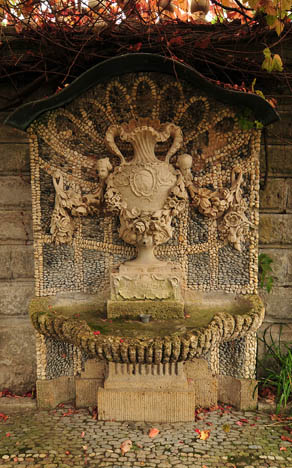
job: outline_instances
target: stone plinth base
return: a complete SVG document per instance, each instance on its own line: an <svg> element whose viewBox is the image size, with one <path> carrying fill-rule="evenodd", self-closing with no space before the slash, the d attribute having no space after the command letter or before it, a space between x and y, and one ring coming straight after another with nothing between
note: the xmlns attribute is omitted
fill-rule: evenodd
<svg viewBox="0 0 292 468"><path fill-rule="evenodd" d="M130 317L134 317L138 318L140 314L150 315L154 319L173 319L184 318L184 303L182 302L168 300L154 301L149 300L141 301L128 300L122 301L109 300L107 303L107 318Z"/></svg>
<svg viewBox="0 0 292 468"><path fill-rule="evenodd" d="M252 410L257 408L258 392L256 387L257 381L253 379L242 379L236 378L229 376L225 376L219 375L219 393L218 397L220 401L225 403L230 404L238 409L243 410Z"/></svg>
<svg viewBox="0 0 292 468"><path fill-rule="evenodd" d="M74 377L61 376L55 379L49 380L38 380L36 383L37 400L38 408L45 408L49 409L54 408L60 403L70 401L75 399L75 381Z"/></svg>
<svg viewBox="0 0 292 468"><path fill-rule="evenodd" d="M119 266L118 271L112 271L110 276L111 288L111 294L110 299L107 303L107 315L109 318L124 317L137 317L141 314L146 314L158 319L168 319L184 318L184 306L181 289L182 275L180 267L174 264L150 264L137 264L133 262L128 262Z"/></svg>
<svg viewBox="0 0 292 468"><path fill-rule="evenodd" d="M162 422L185 422L194 420L195 399L195 395L194 391L152 391L148 390L144 391L140 390L131 391L123 390L111 390L99 388L97 395L98 419L103 420L114 419L118 421L139 421Z"/></svg>

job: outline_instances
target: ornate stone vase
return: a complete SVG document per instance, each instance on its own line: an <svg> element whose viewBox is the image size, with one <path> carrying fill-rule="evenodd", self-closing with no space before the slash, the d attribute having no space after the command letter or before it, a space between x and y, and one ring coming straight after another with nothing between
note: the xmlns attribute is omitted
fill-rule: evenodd
<svg viewBox="0 0 292 468"><path fill-rule="evenodd" d="M171 224L173 217L177 215L186 209L188 198L181 172L173 167L170 163L170 159L180 147L183 139L181 129L172 123L161 124L159 120L139 119L118 125L113 125L108 128L105 139L110 151L118 156L121 162L107 178L107 186L104 198L108 210L118 212L120 221L119 235L127 243L137 246L138 252L137 259L127 262L127 266L158 265L163 264L154 255L153 250L155 245L167 242L171 238L173 230ZM155 143L167 141L170 137L174 138L172 144L165 157L165 161L160 161L155 154ZM134 152L133 157L130 161L126 161L115 141L117 137L132 144Z"/></svg>

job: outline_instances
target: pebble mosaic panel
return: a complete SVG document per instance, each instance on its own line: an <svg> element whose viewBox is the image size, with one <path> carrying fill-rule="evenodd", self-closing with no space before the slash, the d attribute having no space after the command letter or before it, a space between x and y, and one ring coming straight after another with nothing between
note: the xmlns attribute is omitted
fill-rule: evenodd
<svg viewBox="0 0 292 468"><path fill-rule="evenodd" d="M85 195L97 186L96 160L109 156L113 167L119 163L118 159L110 155L104 143L105 132L111 124L119 124L141 117L158 118L162 122L172 122L181 127L184 137L184 142L179 154L187 152L193 156L192 172L195 186L213 190L231 187L232 169L239 168L243 173L242 195L247 207L246 215L252 226L246 234L245 244L240 252L228 244L218 229L218 222L201 214L191 204L187 213L174 221L174 236L169 242L156 248L156 253L159 258L176 260L180 263L184 274L184 285L190 289L219 290L241 293L254 293L257 289L257 261L258 189L259 177L258 160L260 131L255 129L241 130L238 121L239 109L228 106L204 94L196 85L176 81L175 77L155 72L143 73L129 73L97 85L64 107L44 113L32 123L28 130L31 137L31 156L36 289L36 296L52 295L62 291L97 291L109 284L110 269L117 261L121 262L134 256L136 250L118 238L119 219L102 212L85 218L76 216L74 237L71 245L53 245L50 233L50 221L54 207L55 190L52 181L52 176L57 169L62 172L66 189L72 189ZM156 156L162 160L172 142L156 144ZM132 151L131 144L116 140L127 160L131 159Z"/></svg>

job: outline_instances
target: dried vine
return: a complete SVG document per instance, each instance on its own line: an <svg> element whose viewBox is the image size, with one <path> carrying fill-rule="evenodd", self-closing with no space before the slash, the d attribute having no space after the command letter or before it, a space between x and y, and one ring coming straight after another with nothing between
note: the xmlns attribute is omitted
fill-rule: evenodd
<svg viewBox="0 0 292 468"><path fill-rule="evenodd" d="M277 48L291 40L292 24L287 19L285 29L279 38L267 25L265 15L256 12L249 7L237 0L229 7L224 6L225 16L223 14L223 5L216 0L212 0L211 9L214 17L224 19L214 24L207 23L204 18L206 11L197 11L192 0L193 12L189 11L187 17L182 8L178 8L175 4L182 6L182 1L171 2L166 0L144 2L144 10L136 0L119 0L115 11L112 7L113 3L102 0L95 0L93 7L80 4L78 8L69 0L50 0L46 3L51 10L42 11L37 0L24 0L12 8L8 2L0 3L3 18L10 26L1 28L0 49L0 69L1 79L10 81L16 90L15 95L11 97L2 96L2 105L0 111L8 111L21 104L31 92L46 83L50 85L50 92L56 92L90 67L108 58L132 52L146 52L155 53L181 61L196 68L209 79L245 91L251 90L251 82L257 77L257 86L269 87L270 81L287 86L292 76L292 72L286 67L283 72L268 73L262 69L264 48L277 52Z"/></svg>

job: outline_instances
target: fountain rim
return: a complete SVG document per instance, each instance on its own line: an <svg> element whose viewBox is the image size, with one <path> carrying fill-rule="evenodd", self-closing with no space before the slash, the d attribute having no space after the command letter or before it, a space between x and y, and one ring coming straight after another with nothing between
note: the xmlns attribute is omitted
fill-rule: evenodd
<svg viewBox="0 0 292 468"><path fill-rule="evenodd" d="M146 338L128 338L124 336L102 335L95 335L92 329L83 321L69 318L61 315L57 316L48 309L48 302L51 296L39 297L32 300L30 304L30 315L34 328L42 335L75 345L90 356L111 362L124 363L158 364L169 362L183 362L204 356L212 349L221 343L235 340L254 332L261 326L264 318L264 306L260 297L256 294L244 296L250 302L250 309L248 313L235 316L227 312L215 314L213 318L205 328L195 328L180 335L170 335L162 337Z"/></svg>

